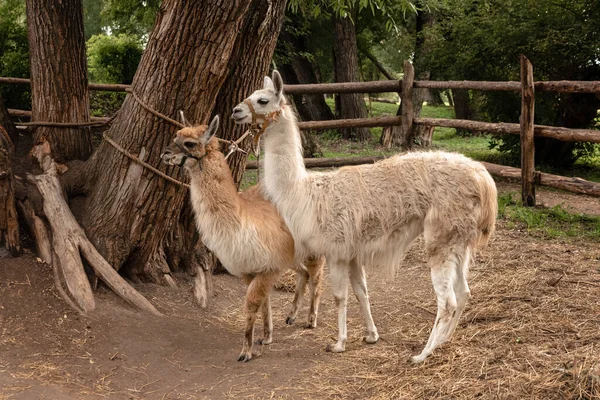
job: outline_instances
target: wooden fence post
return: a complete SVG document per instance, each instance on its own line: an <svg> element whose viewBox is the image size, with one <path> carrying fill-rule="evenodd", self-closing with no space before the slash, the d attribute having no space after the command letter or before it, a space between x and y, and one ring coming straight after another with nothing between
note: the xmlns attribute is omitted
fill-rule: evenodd
<svg viewBox="0 0 600 400"><path fill-rule="evenodd" d="M535 195L535 184L534 179L535 171L534 160L535 156L534 147L534 108L535 102L533 76L533 67L529 60L522 54L520 58L521 88L522 97L520 123L521 161L522 197L522 204L525 206L535 206L536 202Z"/></svg>
<svg viewBox="0 0 600 400"><path fill-rule="evenodd" d="M401 101L402 117L402 134L404 138L404 143L407 148L412 148L414 136L413 123L414 114L413 111L413 96L414 74L414 66L408 61L404 61L404 75L402 81Z"/></svg>

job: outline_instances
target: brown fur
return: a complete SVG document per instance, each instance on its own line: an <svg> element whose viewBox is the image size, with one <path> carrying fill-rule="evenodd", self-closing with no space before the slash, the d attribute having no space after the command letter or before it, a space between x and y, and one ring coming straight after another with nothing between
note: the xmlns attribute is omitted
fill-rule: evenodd
<svg viewBox="0 0 600 400"><path fill-rule="evenodd" d="M219 149L218 140L213 137L204 145L204 137L207 133L206 125L181 129L171 145L163 152L166 163L168 157L185 154L181 147L185 148L188 156L197 157L199 161L185 161L185 168L191 178L191 194L197 225L204 243L219 257L228 271L241 277L248 286L244 305L245 317L245 340L238 361L247 361L252 358L253 329L257 314L261 309L264 323L264 335L259 344L268 344L272 343L272 323L270 301L270 291L283 271L288 267L298 272L298 283L294 299L293 309L286 323L294 322L305 289L306 281L310 281L311 301L308 326L315 328L321 291L321 279L325 261L323 256L308 258L305 268L295 260L295 250L292 235L274 206L262 196L260 184L238 194L227 163ZM195 143L194 147L185 147L186 143Z"/></svg>

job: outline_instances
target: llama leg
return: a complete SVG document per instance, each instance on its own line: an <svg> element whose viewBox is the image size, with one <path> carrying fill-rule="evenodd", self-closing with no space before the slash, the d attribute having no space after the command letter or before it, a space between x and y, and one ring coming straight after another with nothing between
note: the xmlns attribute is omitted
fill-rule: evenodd
<svg viewBox="0 0 600 400"><path fill-rule="evenodd" d="M353 260L350 265L350 281L356 297L359 302L364 318L367 330L367 335L364 339L366 343L376 343L379 338L378 332L373 320L371 312L364 268L358 264L356 260Z"/></svg>
<svg viewBox="0 0 600 400"><path fill-rule="evenodd" d="M245 318L246 322L245 331L245 338L243 347L237 361L248 362L252 357L253 334L255 319L256 321L258 309L260 309L269 293L270 288L273 282L271 276L262 274L254 277L248 285L245 301Z"/></svg>
<svg viewBox="0 0 600 400"><path fill-rule="evenodd" d="M292 308L286 319L286 324L291 325L293 324L296 318L304 296L306 285L309 275L307 271L298 269L296 272L296 285Z"/></svg>
<svg viewBox="0 0 600 400"><path fill-rule="evenodd" d="M345 351L345 344L347 337L346 314L348 291L348 268L347 264L339 262L330 264L330 274L332 285L332 289L335 301L338 308L338 338L335 345L329 345L326 347L326 351L339 353Z"/></svg>
<svg viewBox="0 0 600 400"><path fill-rule="evenodd" d="M311 259L307 264L307 268L309 276L310 292L310 305L308 322L305 328L312 329L317 327L317 318L321 295L322 293L322 279L325 262L325 257L320 257L315 259Z"/></svg>
<svg viewBox="0 0 600 400"><path fill-rule="evenodd" d="M471 295L467 280L469 264L470 264L470 250L467 248L464 253L462 260L459 264L456 273L454 285L454 289L457 301L457 308L453 318L449 336L453 333L464 310L467 302Z"/></svg>
<svg viewBox="0 0 600 400"><path fill-rule="evenodd" d="M450 337L453 321L456 315L457 307L457 301L454 289L454 283L456 280L456 272L459 267L460 262L456 254L450 254L447 260L441 265L434 265L431 270L432 281L437 298L438 308L436 319L427 344L419 355L411 357L410 362L417 363L424 361L437 347L445 342Z"/></svg>
<svg viewBox="0 0 600 400"><path fill-rule="evenodd" d="M268 345L272 343L272 337L273 327L271 307L270 299L270 295L268 294L262 306L262 316L263 320L264 332L263 338L258 340L258 344L264 345Z"/></svg>

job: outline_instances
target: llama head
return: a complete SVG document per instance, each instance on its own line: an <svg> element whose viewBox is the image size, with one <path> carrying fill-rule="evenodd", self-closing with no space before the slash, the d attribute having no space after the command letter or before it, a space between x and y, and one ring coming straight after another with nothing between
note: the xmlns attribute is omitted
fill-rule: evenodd
<svg viewBox="0 0 600 400"><path fill-rule="evenodd" d="M161 155L162 161L168 165L176 165L190 168L201 164L202 159L210 149L209 144L218 129L219 123L219 117L217 114L213 119L209 125L188 126L178 131L173 140L163 151Z"/></svg>
<svg viewBox="0 0 600 400"><path fill-rule="evenodd" d="M237 124L249 124L265 126L272 120L276 119L281 112L281 108L285 103L285 99L283 95L283 81L278 71L274 70L272 75L272 79L268 77L264 77L264 87L256 91L233 109L232 117Z"/></svg>

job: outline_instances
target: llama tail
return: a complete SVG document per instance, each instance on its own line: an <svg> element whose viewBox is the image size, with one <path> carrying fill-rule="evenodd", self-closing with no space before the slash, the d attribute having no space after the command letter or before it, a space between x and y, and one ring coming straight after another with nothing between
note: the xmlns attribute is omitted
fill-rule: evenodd
<svg viewBox="0 0 600 400"><path fill-rule="evenodd" d="M490 238L494 233L498 207L497 202L497 191L495 183L490 174L482 167L483 171L479 173L478 180L481 198L481 213L478 222L478 229L479 233L475 243L475 248L479 248L485 246L488 242Z"/></svg>

